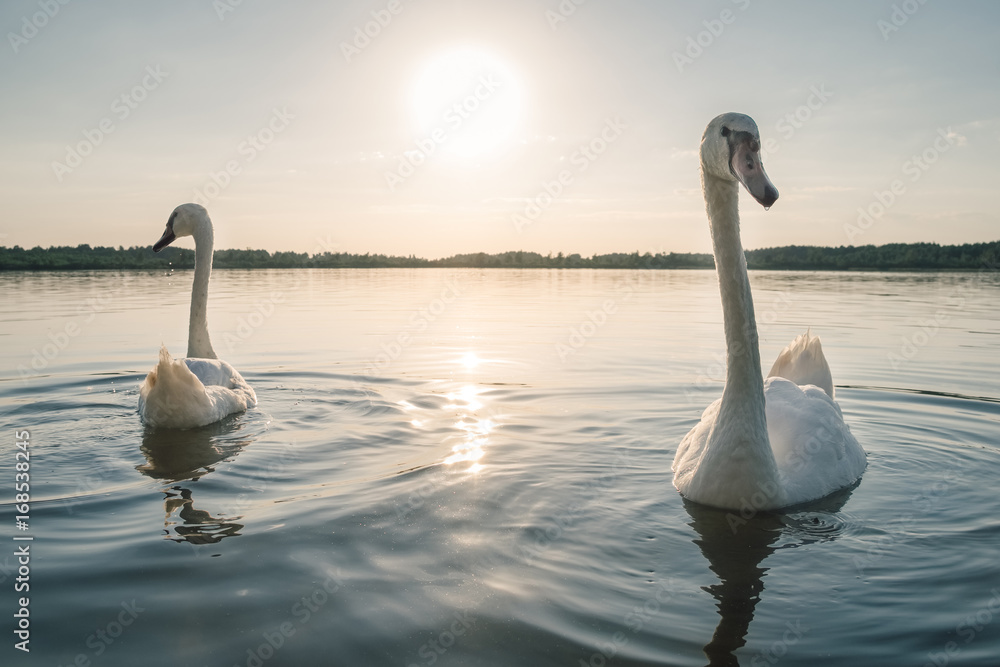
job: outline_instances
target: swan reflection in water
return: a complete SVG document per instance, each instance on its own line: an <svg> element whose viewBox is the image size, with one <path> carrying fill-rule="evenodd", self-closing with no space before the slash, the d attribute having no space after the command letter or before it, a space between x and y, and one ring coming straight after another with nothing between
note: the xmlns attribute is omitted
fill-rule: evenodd
<svg viewBox="0 0 1000 667"><path fill-rule="evenodd" d="M253 438L250 434L241 434L242 425L236 417L191 430L157 429L146 428L141 448L147 462L136 467L143 475L170 483L163 491L165 512L164 531L167 540L197 544L215 544L226 537L237 536L245 525L237 522L240 516L223 517L195 507L193 495L194 483L215 470L214 466L221 461L234 459Z"/></svg>
<svg viewBox="0 0 1000 667"><path fill-rule="evenodd" d="M698 536L693 540L707 560L710 568L719 578L719 583L702 588L715 598L720 619L711 639L703 648L711 667L738 667L739 663L734 651L744 646L756 606L764 590L764 578L769 569L763 565L764 560L776 550L803 546L817 542L834 540L840 535L840 525L835 514L839 512L857 484L786 513L761 512L751 516L741 516L739 512L716 509L685 500L684 505L692 520L689 524Z"/></svg>
<svg viewBox="0 0 1000 667"><path fill-rule="evenodd" d="M191 490L180 486L174 486L166 492L167 496L165 501L166 515L164 522L167 538L176 542L189 542L193 544L214 544L227 537L240 535L239 531L243 528L244 524L228 521L223 518L213 516L208 512L194 507ZM176 510L177 518L172 516ZM174 535L169 531L173 527ZM238 516L232 518L237 519L242 518Z"/></svg>

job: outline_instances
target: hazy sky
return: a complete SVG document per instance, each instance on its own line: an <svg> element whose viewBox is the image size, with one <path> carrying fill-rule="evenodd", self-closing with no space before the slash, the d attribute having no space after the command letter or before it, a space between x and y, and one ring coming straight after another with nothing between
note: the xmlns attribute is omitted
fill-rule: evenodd
<svg viewBox="0 0 1000 667"><path fill-rule="evenodd" d="M0 244L11 245L149 245L158 239L172 207L187 201L205 202L215 223L217 246L274 250L372 252L438 257L461 252L523 250L554 252L709 251L711 246L699 181L696 150L705 124L718 113L739 110L756 118L769 151L764 164L782 196L769 213L744 198L744 245L749 248L795 244L837 245L921 241L960 243L1000 239L996 199L1000 127L1000 3L927 0L828 2L596 0L377 0L325 2L244 0L130 1L9 0L0 5L2 88L0 174Z"/></svg>

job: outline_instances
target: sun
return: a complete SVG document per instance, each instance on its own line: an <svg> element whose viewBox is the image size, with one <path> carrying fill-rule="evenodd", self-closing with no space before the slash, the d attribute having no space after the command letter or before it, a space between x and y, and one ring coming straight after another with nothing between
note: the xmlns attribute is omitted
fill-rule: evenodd
<svg viewBox="0 0 1000 667"><path fill-rule="evenodd" d="M499 155L511 145L521 124L523 112L523 89L514 70L494 54L476 48L462 47L441 52L428 59L420 68L412 86L410 97L417 145L425 154L429 149L452 157L481 159Z"/></svg>
<svg viewBox="0 0 1000 667"><path fill-rule="evenodd" d="M470 351L461 357L460 362L467 370L474 370L482 361L475 353Z"/></svg>

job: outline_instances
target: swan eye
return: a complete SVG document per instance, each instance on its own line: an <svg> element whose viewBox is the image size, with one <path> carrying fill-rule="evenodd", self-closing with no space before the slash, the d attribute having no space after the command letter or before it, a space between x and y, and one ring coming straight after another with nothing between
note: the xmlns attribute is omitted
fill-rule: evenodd
<svg viewBox="0 0 1000 667"><path fill-rule="evenodd" d="M748 170L752 170L754 166L753 160L751 158L747 158L747 165L746 165Z"/></svg>
<svg viewBox="0 0 1000 667"><path fill-rule="evenodd" d="M721 135L724 137L728 137L730 133L730 129L727 127L723 126L721 130Z"/></svg>

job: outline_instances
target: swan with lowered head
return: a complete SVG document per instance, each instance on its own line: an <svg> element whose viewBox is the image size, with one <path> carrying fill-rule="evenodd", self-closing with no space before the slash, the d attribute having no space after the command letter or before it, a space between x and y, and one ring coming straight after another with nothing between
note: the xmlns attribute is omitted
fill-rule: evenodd
<svg viewBox="0 0 1000 667"><path fill-rule="evenodd" d="M722 397L706 408L700 420L681 442L673 460L674 485L684 497L699 503L727 509L771 510L820 498L859 480L867 464L865 453L846 425L834 396L833 381L818 338L803 333L781 352L766 380L762 377L758 338L746 262L739 232L738 199L739 182L767 210L779 197L761 165L759 132L754 120L743 114L729 113L716 117L706 128L700 148L702 179L722 300L727 354L726 382Z"/></svg>
<svg viewBox="0 0 1000 667"><path fill-rule="evenodd" d="M172 428L194 428L218 421L230 414L243 411L256 405L255 392L231 365L219 359L212 346L208 331L207 318L208 287L212 268L214 239L212 223L204 206L189 203L178 206L168 220L164 234L153 247L156 253L181 236L193 236L195 244L195 267L190 310L187 358L173 359L165 346L161 346L158 363L147 375L140 389L139 413L148 426Z"/></svg>

